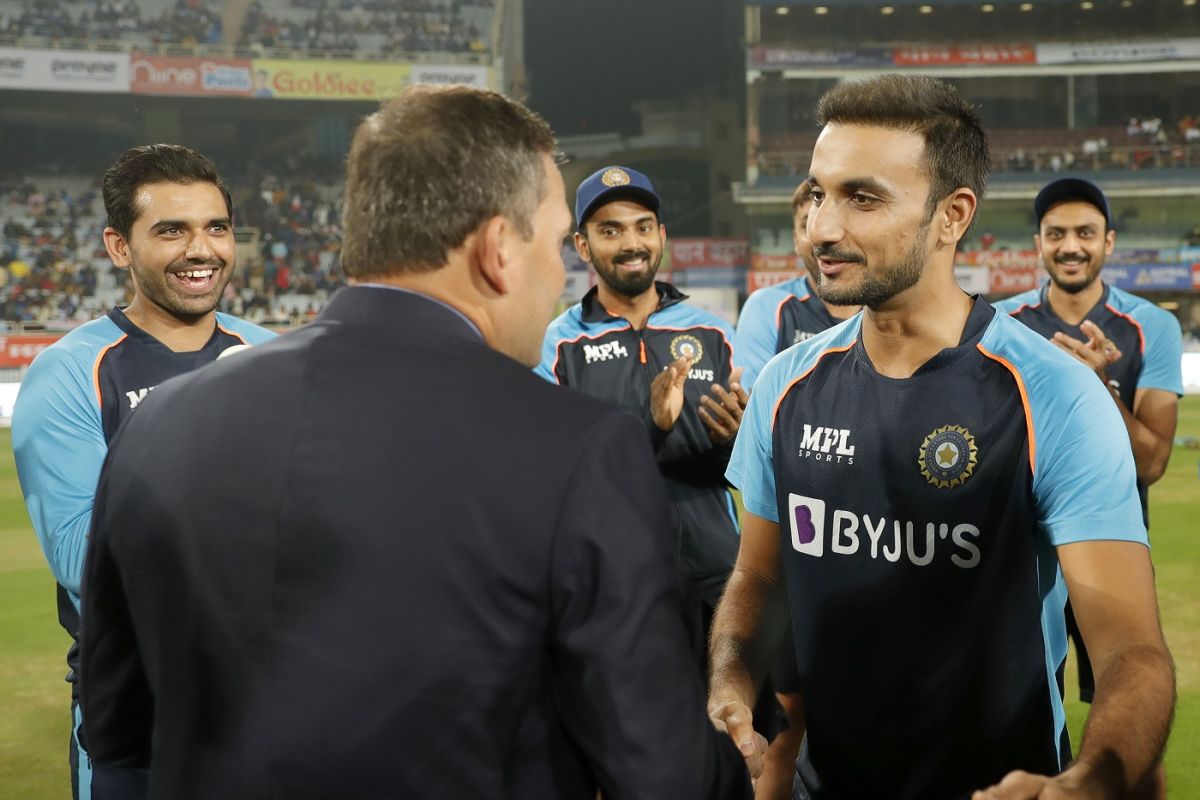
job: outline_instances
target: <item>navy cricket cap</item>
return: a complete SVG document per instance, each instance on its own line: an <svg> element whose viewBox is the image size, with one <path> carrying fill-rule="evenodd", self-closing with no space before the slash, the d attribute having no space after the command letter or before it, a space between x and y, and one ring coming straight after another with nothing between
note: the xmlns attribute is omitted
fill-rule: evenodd
<svg viewBox="0 0 1200 800"><path fill-rule="evenodd" d="M577 226L582 228L586 220L597 207L617 197L630 197L642 203L656 213L660 210L661 200L648 177L638 171L622 166L609 166L596 171L581 183L577 189L575 205L575 214Z"/></svg>
<svg viewBox="0 0 1200 800"><path fill-rule="evenodd" d="M1108 229L1114 228L1109 204L1103 192L1096 184L1081 178L1068 177L1052 181L1042 188L1034 200L1034 207L1036 219L1039 226L1042 219L1053 205L1066 201L1079 201L1093 205L1104 215Z"/></svg>

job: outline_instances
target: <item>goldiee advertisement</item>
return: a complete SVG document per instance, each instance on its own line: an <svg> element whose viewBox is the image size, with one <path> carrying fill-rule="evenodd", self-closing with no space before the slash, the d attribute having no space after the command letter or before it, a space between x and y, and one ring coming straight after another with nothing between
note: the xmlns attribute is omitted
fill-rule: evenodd
<svg viewBox="0 0 1200 800"><path fill-rule="evenodd" d="M388 62L315 61L271 59L253 59L253 96L262 98L364 101L378 101L395 95L409 83L412 64Z"/></svg>

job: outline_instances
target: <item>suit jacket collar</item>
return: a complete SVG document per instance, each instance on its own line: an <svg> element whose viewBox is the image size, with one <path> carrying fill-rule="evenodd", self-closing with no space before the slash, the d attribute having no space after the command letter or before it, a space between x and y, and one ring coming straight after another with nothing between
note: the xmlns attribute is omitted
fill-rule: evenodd
<svg viewBox="0 0 1200 800"><path fill-rule="evenodd" d="M348 325L363 325L385 329L408 330L413 329L466 340L478 344L484 344L481 333L463 314L440 301L409 290L399 290L383 286L359 286L345 287L337 291L326 304L317 319Z"/></svg>

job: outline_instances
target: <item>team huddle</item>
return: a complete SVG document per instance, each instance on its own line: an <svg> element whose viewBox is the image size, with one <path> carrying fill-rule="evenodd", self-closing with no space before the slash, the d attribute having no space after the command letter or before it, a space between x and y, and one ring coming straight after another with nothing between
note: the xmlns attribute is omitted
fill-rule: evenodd
<svg viewBox="0 0 1200 800"><path fill-rule="evenodd" d="M604 166L578 185L570 212L550 128L524 106L484 90L409 88L361 123L348 156L342 264L349 282L314 322L282 338L215 310L233 269L233 203L209 159L176 144L127 150L105 174L106 250L133 283L133 302L65 336L28 369L14 414L14 448L25 502L59 587L60 622L72 636L72 785L75 798L293 797L764 798L1158 798L1166 793L1162 759L1175 704L1174 667L1161 632L1149 549L1147 491L1167 467L1182 387L1180 325L1168 312L1105 283L1099 274L1117 239L1104 191L1079 177L1054 180L1036 195L1034 241L1050 279L1042 288L993 305L954 282L954 255L983 203L990 159L976 112L949 84L930 78L886 76L831 88L817 106L821 133L792 203L795 251L808 274L749 296L734 328L657 277L669 224L651 177L623 165ZM574 307L550 320L565 279L560 244L569 233L597 283ZM1078 650L1081 697L1092 705L1081 743L1067 737L1062 672L1070 637Z"/></svg>

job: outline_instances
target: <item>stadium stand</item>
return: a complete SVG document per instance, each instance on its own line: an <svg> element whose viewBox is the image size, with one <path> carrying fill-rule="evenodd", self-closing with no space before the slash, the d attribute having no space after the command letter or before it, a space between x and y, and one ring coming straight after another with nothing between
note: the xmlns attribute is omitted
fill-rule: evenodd
<svg viewBox="0 0 1200 800"><path fill-rule="evenodd" d="M87 321L126 301L126 274L114 269L103 247L102 232L105 224L102 201L93 179L84 177L38 176L0 179L0 318L11 328L32 329ZM343 284L338 262L340 238L340 183L282 179L265 172L232 187L238 226L257 230L261 251L239 267L225 294L222 309L261 323L280 324L295 323L315 315L332 292Z"/></svg>

